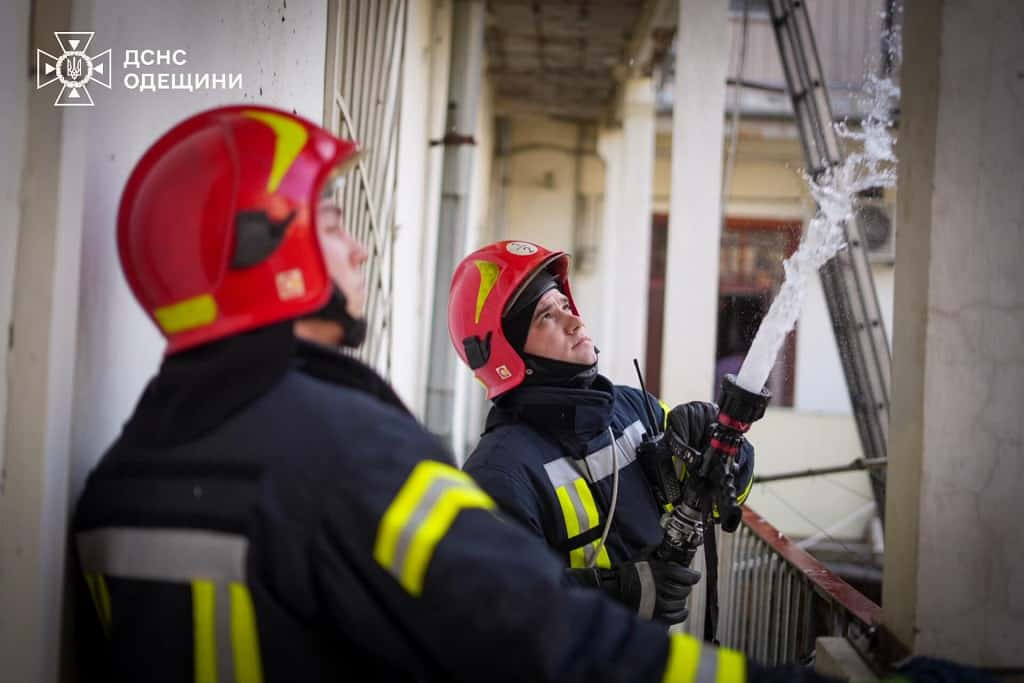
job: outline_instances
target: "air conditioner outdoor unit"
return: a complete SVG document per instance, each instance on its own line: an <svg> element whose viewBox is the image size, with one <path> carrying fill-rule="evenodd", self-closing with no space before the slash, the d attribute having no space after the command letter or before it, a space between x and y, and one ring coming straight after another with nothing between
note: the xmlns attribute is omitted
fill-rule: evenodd
<svg viewBox="0 0 1024 683"><path fill-rule="evenodd" d="M895 259L895 208L894 204L880 196L862 196L858 200L854 216L863 236L870 263L893 264ZM876 194L881 195L881 191Z"/></svg>

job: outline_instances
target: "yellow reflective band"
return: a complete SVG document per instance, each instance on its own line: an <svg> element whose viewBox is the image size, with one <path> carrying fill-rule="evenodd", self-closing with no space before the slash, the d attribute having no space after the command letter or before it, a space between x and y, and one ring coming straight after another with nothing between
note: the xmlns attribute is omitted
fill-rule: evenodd
<svg viewBox="0 0 1024 683"><path fill-rule="evenodd" d="M572 538L580 533L580 523L578 519L574 508L569 496L566 486L561 486L556 489L556 493L566 524L567 534L567 538Z"/></svg>
<svg viewBox="0 0 1024 683"><path fill-rule="evenodd" d="M97 573L87 573L86 578L89 591L102 628L106 636L110 638L111 634L112 612L109 591L104 576Z"/></svg>
<svg viewBox="0 0 1024 683"><path fill-rule="evenodd" d="M596 566L600 568L611 568L610 559L607 550L607 545L602 545L598 554ZM595 550L600 541L600 539L594 542Z"/></svg>
<svg viewBox="0 0 1024 683"><path fill-rule="evenodd" d="M751 472L751 476L744 491L737 497L737 503L741 505L746 501L750 494L754 480L753 474Z"/></svg>
<svg viewBox="0 0 1024 683"><path fill-rule="evenodd" d="M556 487L556 496L559 502L566 525L567 539L574 537L580 533L580 523L569 495L566 485ZM584 547L569 550L569 566L572 568L584 568L586 564Z"/></svg>
<svg viewBox="0 0 1024 683"><path fill-rule="evenodd" d="M214 683L218 682L215 625L215 587L212 581L196 580L192 582L193 624L194 648L193 652L195 683Z"/></svg>
<svg viewBox="0 0 1024 683"><path fill-rule="evenodd" d="M717 671L715 683L745 683L746 679L746 660L743 654L737 651L719 647L717 661Z"/></svg>
<svg viewBox="0 0 1024 683"><path fill-rule="evenodd" d="M480 285L479 285L475 312L474 323L479 323L481 313L486 301L498 278L500 270L498 266L491 262L480 260L473 261L480 274Z"/></svg>
<svg viewBox="0 0 1024 683"><path fill-rule="evenodd" d="M701 648L699 641L694 637L680 633L674 633L670 635L669 651L665 669L662 679L662 683L694 683L696 680Z"/></svg>
<svg viewBox="0 0 1024 683"><path fill-rule="evenodd" d="M462 509L471 508L493 509L496 505L492 499L478 487L468 475L448 465L434 461L423 461L417 465L386 511L379 525L374 548L374 556L377 562L396 577L407 591L416 596L421 595L425 575L436 546L448 531L456 516ZM434 499L429 495L439 491L439 495Z"/></svg>
<svg viewBox="0 0 1024 683"><path fill-rule="evenodd" d="M155 319L165 333L172 334L202 326L212 322L216 319L218 312L217 305L211 294L203 294L171 305L158 308L153 311Z"/></svg>
<svg viewBox="0 0 1024 683"><path fill-rule="evenodd" d="M484 491L474 488L461 487L448 489L437 502L413 537L403 571L401 582L408 592L416 597L422 594L424 580L430 560L437 545L447 533L459 512L466 508L479 508L490 509L496 507L494 502Z"/></svg>
<svg viewBox="0 0 1024 683"><path fill-rule="evenodd" d="M589 487L583 479L579 478L574 481L574 485L577 492L587 514L589 524L587 528L581 531L586 531L593 528L598 525L598 514L595 502Z"/></svg>
<svg viewBox="0 0 1024 683"><path fill-rule="evenodd" d="M275 192L283 178L307 142L308 134L304 126L294 120L274 113L262 111L245 111L242 115L262 122L272 128L275 134L275 148L271 171L267 186L268 192Z"/></svg>
<svg viewBox="0 0 1024 683"><path fill-rule="evenodd" d="M407 523L432 482L439 477L445 477L460 481L470 481L468 475L455 469L434 461L423 461L417 465L387 510L380 523L375 543L374 556L378 563L389 569L394 561L399 538Z"/></svg>
<svg viewBox="0 0 1024 683"><path fill-rule="evenodd" d="M662 400L658 399L659 404L663 411L663 430L667 430L667 424L668 416L670 409L668 405Z"/></svg>
<svg viewBox="0 0 1024 683"><path fill-rule="evenodd" d="M255 613L249 590L244 584L232 582L230 586L231 616L231 639L234 658L235 683L262 683L262 669L260 655L259 640L255 617Z"/></svg>

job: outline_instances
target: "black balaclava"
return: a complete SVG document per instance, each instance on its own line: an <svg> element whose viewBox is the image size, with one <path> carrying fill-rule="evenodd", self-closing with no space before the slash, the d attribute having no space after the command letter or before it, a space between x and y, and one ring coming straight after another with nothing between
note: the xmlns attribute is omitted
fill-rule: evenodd
<svg viewBox="0 0 1024 683"><path fill-rule="evenodd" d="M365 339L367 331L367 324L365 318L354 318L347 312L345 296L336 285L332 285L332 291L331 296L326 305L317 311L305 317L307 319L319 319L340 324L343 331L342 345L351 348L358 348Z"/></svg>
<svg viewBox="0 0 1024 683"><path fill-rule="evenodd" d="M528 371L522 385L540 385L588 388L597 376L597 363L589 364L581 364L551 359L525 353L524 348L536 306L542 297L551 289L561 289L555 277L549 272L545 270L536 275L527 285L514 302L510 310L502 320L502 329L510 344L525 362Z"/></svg>

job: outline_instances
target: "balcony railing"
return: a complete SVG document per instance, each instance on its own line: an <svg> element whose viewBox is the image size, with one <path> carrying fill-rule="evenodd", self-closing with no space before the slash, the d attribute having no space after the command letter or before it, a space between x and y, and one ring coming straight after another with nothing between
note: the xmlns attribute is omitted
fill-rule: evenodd
<svg viewBox="0 0 1024 683"><path fill-rule="evenodd" d="M824 636L842 636L854 643L866 642L878 619L879 607L807 553L749 508L744 507L742 526L733 534L719 534L719 611L718 638L723 645L737 649L763 664L807 663L813 659L816 638ZM697 589L691 597L690 617L681 629L697 636L703 636L705 591ZM698 552L693 568L705 572L703 552Z"/></svg>

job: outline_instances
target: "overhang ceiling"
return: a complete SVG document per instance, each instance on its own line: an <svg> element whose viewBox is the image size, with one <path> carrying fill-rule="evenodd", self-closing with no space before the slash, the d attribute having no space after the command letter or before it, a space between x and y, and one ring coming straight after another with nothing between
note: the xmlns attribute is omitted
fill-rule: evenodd
<svg viewBox="0 0 1024 683"><path fill-rule="evenodd" d="M594 121L608 118L613 110L616 90L622 79L632 72L649 72L651 62L669 46L672 31L659 28L651 22L662 4L651 0L488 0L485 41L488 58L488 71L493 87L498 111L504 113L528 113Z"/></svg>

